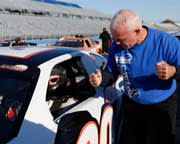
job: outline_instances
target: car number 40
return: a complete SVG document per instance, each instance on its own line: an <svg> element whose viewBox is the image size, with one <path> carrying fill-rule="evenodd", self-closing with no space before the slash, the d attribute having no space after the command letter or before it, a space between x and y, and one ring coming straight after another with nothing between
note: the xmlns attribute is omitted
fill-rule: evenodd
<svg viewBox="0 0 180 144"><path fill-rule="evenodd" d="M112 126L113 110L112 106L109 106L105 108L103 112L100 124L100 129L99 131L98 126L96 122L92 121L90 121L84 125L81 131L78 139L76 144L111 144L112 142Z"/></svg>

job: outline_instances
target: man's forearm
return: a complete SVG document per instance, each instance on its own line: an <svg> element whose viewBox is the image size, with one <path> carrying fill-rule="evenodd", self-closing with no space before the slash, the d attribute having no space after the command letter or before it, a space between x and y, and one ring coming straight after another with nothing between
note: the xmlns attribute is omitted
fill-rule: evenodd
<svg viewBox="0 0 180 144"><path fill-rule="evenodd" d="M102 71L102 81L100 85L101 86L105 87L106 86L111 85L116 81L118 74L110 72L106 70Z"/></svg>

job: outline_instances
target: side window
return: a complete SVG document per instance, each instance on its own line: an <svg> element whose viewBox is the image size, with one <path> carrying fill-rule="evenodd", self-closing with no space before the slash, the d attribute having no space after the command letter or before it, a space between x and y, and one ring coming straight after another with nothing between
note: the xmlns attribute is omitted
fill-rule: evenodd
<svg viewBox="0 0 180 144"><path fill-rule="evenodd" d="M77 95L76 96L79 101L83 101L92 96L95 94L95 90L93 86L89 83L89 77L85 67L84 66L80 59L80 57L78 58L73 62L75 63L72 63L71 67L74 77L75 81L76 93Z"/></svg>
<svg viewBox="0 0 180 144"><path fill-rule="evenodd" d="M85 68L81 62L80 57L77 57L59 64L55 66L52 70L49 78L49 82L47 90L46 100L49 106L50 111L54 118L56 118L60 115L76 105L81 102L94 95L95 93L95 88L90 85L88 75Z"/></svg>
<svg viewBox="0 0 180 144"><path fill-rule="evenodd" d="M79 47L83 47L83 41L82 40L78 42L80 43L79 46Z"/></svg>
<svg viewBox="0 0 180 144"><path fill-rule="evenodd" d="M0 143L5 143L14 137L17 136L19 130L29 103L30 99L31 95L32 97L31 87L32 87L31 83L25 80L21 79L19 79L15 73L11 73L9 74L12 76L5 75L4 76L2 72L1 71L0 82L1 82L0 89L0 125L1 133L0 131L1 136ZM15 75L13 79L13 77L10 77L13 76L13 74ZM21 75L23 79L23 74L21 74Z"/></svg>

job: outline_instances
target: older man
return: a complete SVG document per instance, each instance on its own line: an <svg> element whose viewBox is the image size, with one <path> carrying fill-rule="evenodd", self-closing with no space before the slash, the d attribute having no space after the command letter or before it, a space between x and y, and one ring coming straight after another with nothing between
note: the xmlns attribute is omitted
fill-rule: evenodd
<svg viewBox="0 0 180 144"><path fill-rule="evenodd" d="M124 80L125 94L123 98L122 112L123 128L122 126L121 144L146 144L147 139L150 135L150 142L153 144L174 144L176 129L176 79L180 81L180 41L172 35L159 30L150 28L142 25L140 18L133 12L129 10L120 10L114 16L111 23L110 28L112 36L115 40L112 44L109 53L108 62L105 71L101 73L98 69L88 77L90 82L93 86L104 86L111 83L109 81L115 80L118 73L122 74Z"/></svg>

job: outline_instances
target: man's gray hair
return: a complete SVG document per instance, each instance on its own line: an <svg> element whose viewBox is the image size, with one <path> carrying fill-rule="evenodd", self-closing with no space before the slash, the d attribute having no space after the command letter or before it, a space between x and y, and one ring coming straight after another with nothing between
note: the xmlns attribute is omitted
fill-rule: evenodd
<svg viewBox="0 0 180 144"><path fill-rule="evenodd" d="M141 28L142 26L142 22L138 15L137 15L129 10L121 10L117 12L114 16L111 21L111 24L110 25L112 29L116 29L119 24L124 24L126 27L128 32L130 32L136 29L137 28ZM123 11L127 11L129 13L124 14Z"/></svg>

